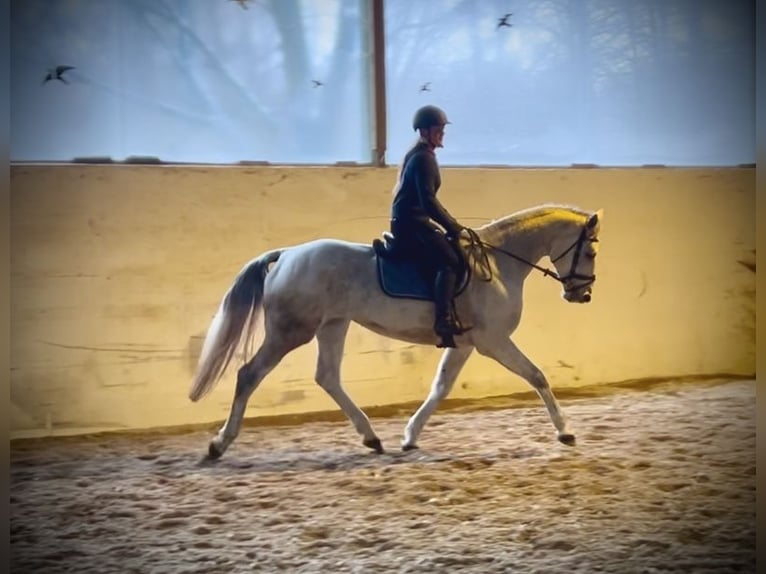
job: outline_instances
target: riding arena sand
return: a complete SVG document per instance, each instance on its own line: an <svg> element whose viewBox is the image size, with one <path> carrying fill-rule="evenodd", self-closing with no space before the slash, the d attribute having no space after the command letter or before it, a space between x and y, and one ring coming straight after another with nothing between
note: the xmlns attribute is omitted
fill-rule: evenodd
<svg viewBox="0 0 766 574"><path fill-rule="evenodd" d="M481 401L469 407L439 409L422 432L419 450L400 452L399 442L408 412L371 420L387 451L382 456L365 449L346 420L321 420L275 426L247 423L237 440L218 462L203 459L214 428L169 432L141 432L15 441L11 443L11 573L140 573L339 572L612 573L704 573L755 572L756 500L756 449L755 380L717 381L671 381L642 388L619 388L585 396L561 395L561 404L578 441L573 448L559 443L541 401Z"/></svg>

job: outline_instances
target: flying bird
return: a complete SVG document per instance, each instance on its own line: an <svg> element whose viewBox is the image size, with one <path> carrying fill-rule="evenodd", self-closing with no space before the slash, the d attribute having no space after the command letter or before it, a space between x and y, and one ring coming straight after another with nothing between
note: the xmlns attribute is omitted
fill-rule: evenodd
<svg viewBox="0 0 766 574"><path fill-rule="evenodd" d="M63 76L64 73L69 70L75 69L75 67L66 65L60 65L55 68L50 68L42 83L44 84L52 80L59 80L64 83L69 84Z"/></svg>
<svg viewBox="0 0 766 574"><path fill-rule="evenodd" d="M500 18L498 18L497 29L501 27L512 27L512 24L508 22L508 19L514 14L512 13L508 13L506 14Z"/></svg>
<svg viewBox="0 0 766 574"><path fill-rule="evenodd" d="M248 6L247 5L250 0L232 0L234 1L243 9L247 10L248 8Z"/></svg>
<svg viewBox="0 0 766 574"><path fill-rule="evenodd" d="M318 80L312 79L313 87L316 88L324 85L324 83Z"/></svg>
<svg viewBox="0 0 766 574"><path fill-rule="evenodd" d="M422 92L431 91L430 88L431 82L427 82L423 84L422 84L420 88L421 93Z"/></svg>

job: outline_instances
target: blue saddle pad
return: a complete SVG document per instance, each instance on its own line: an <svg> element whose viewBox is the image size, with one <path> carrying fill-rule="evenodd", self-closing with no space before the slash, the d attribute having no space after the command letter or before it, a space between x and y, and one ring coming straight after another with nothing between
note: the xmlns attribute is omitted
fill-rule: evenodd
<svg viewBox="0 0 766 574"><path fill-rule="evenodd" d="M382 290L389 296L400 298L406 298L433 301L433 284L428 283L415 262L406 260L391 260L387 258L378 256L377 261L378 278Z"/></svg>

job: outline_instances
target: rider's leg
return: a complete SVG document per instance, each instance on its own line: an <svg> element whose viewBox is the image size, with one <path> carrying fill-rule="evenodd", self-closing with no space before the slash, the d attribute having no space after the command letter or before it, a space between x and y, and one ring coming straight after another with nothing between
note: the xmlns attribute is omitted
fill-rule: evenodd
<svg viewBox="0 0 766 574"><path fill-rule="evenodd" d="M436 347L456 347L453 337L459 330L457 323L451 311L455 288L455 272L449 267L444 267L437 272L435 281L434 292L435 314L434 331L441 339Z"/></svg>
<svg viewBox="0 0 766 574"><path fill-rule="evenodd" d="M453 312L453 303L461 262L459 257L454 248L443 235L434 233L430 238L431 252L438 257L439 264L437 268L434 288L435 310L435 317L434 330L441 340L436 346L440 347L455 347L453 336L461 334L468 330L462 328Z"/></svg>

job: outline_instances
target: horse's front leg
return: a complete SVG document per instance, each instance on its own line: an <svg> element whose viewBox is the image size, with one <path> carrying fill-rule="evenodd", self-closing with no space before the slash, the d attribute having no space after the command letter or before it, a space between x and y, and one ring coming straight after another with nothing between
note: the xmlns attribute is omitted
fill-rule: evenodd
<svg viewBox="0 0 766 574"><path fill-rule="evenodd" d="M427 421L437 407L439 402L447 396L452 388L461 369L473 350L473 347L460 347L456 348L450 348L445 351L440 361L429 395L413 416L409 420L404 432L404 436L401 449L406 450L417 448L417 440Z"/></svg>
<svg viewBox="0 0 766 574"><path fill-rule="evenodd" d="M557 431L557 439L563 443L571 446L575 444L575 437L567 428L566 420L545 376L540 369L529 360L507 336L499 336L476 342L477 351L494 359L511 371L522 377L534 388L545 404L552 422Z"/></svg>

